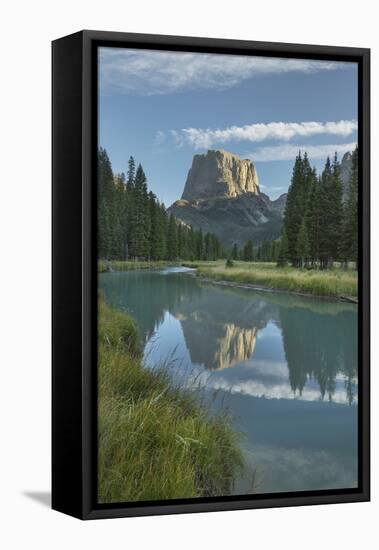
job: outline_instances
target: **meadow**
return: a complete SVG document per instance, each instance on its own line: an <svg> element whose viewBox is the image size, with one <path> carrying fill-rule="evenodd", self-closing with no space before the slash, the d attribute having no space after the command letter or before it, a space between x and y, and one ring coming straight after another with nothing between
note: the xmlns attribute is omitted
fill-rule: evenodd
<svg viewBox="0 0 379 550"><path fill-rule="evenodd" d="M354 299L358 296L358 282L357 271L351 268L344 270L337 266L330 270L307 269L301 269L289 267L277 267L275 263L263 262L253 262L233 261L233 267L227 267L224 260L212 262L185 262L185 266L196 268L199 277L216 281L223 281L243 285L255 285L267 288L314 295L313 296Z"/></svg>

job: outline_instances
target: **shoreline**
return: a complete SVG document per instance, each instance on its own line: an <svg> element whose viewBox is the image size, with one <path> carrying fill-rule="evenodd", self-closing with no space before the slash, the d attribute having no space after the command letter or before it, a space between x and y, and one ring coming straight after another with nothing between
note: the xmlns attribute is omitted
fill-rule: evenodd
<svg viewBox="0 0 379 550"><path fill-rule="evenodd" d="M145 368L139 332L134 317L108 305L101 296L99 300L98 411L99 424L98 433L99 463L98 472L98 499L100 503L114 503L128 501L173 499L182 497L191 498L232 494L233 484L244 471L247 466L241 449L240 434L234 427L230 419L221 409L218 415L211 415L208 409L189 390L172 382L163 364L154 370ZM146 473L145 464L152 465Z"/></svg>
<svg viewBox="0 0 379 550"><path fill-rule="evenodd" d="M98 265L98 273L126 272L131 271L155 271L163 269L178 267L189 268L193 271L191 274L201 281L221 286L266 292L291 294L299 296L313 298L325 301L334 301L358 305L358 298L348 294L319 294L302 290L283 288L250 282L241 282L209 276L209 271L206 275L202 273L202 266L196 265L189 262L155 261L147 262L125 262L111 261L107 263L100 261Z"/></svg>
<svg viewBox="0 0 379 550"><path fill-rule="evenodd" d="M217 285L248 290L253 290L265 292L281 293L290 294L311 298L319 299L327 301L336 301L358 305L358 299L351 296L342 296L344 295L337 296L329 295L331 296L319 295L299 291L282 289L250 283L238 283L226 280L219 280L203 276L200 274L194 273L195 277L200 281Z"/></svg>
<svg viewBox="0 0 379 550"><path fill-rule="evenodd" d="M158 260L160 261L124 261L112 260L108 261L104 260L98 260L97 274L98 273L127 272L128 271L151 270L152 271L166 268L170 267L174 267L181 266L178 262L164 261Z"/></svg>

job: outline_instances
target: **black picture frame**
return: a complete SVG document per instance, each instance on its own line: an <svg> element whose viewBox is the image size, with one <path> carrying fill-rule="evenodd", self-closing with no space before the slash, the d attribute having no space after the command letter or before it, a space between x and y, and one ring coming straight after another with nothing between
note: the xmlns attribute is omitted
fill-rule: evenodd
<svg viewBox="0 0 379 550"><path fill-rule="evenodd" d="M52 151L53 209L52 325L52 508L81 519L88 519L245 509L368 501L370 497L370 164L370 50L359 48L292 44L94 31L85 30L52 42ZM359 171L361 185L359 203L359 391L358 395L359 453L359 485L357 489L329 490L211 498L104 505L96 504L96 443L97 439L96 380L96 303L97 293L96 244L96 185L97 113L97 64L96 51L99 46L110 46L181 51L287 57L358 62L359 81Z"/></svg>

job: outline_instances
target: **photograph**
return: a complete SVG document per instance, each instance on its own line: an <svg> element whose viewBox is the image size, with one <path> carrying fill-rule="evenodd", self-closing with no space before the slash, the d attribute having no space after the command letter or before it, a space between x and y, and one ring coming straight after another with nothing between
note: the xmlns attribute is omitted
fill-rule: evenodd
<svg viewBox="0 0 379 550"><path fill-rule="evenodd" d="M370 550L377 537L379 508L379 437L372 438L379 413L374 374L379 347L371 336L379 322L376 234L379 228L379 166L374 157L379 145L379 116L371 117L379 91L379 31L373 2L281 2L140 0L136 2L73 0L48 5L42 0L19 0L3 7L1 114L3 155L0 205L3 260L2 333L2 480L0 549L62 550L118 548L165 550L254 548Z"/></svg>
<svg viewBox="0 0 379 550"><path fill-rule="evenodd" d="M347 61L103 46L97 48L97 376L97 503L105 505L127 503L254 495L289 494L359 488L358 444L358 313L360 154L358 146L358 63Z"/></svg>

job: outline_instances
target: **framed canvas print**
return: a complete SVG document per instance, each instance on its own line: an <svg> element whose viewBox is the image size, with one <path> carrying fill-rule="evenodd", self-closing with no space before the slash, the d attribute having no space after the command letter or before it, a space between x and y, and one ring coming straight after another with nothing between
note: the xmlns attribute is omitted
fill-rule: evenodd
<svg viewBox="0 0 379 550"><path fill-rule="evenodd" d="M53 41L53 479L52 486L53 508L83 519L362 501L369 500L370 459L369 452L369 49L84 31Z"/></svg>

